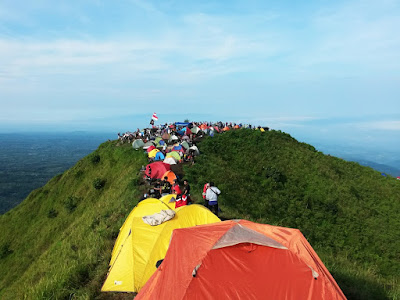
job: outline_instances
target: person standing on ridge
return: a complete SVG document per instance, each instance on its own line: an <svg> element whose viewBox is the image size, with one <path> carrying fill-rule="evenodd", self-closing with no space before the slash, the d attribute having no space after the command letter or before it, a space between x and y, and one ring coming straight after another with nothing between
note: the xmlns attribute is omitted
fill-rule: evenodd
<svg viewBox="0 0 400 300"><path fill-rule="evenodd" d="M167 195L171 193L171 185L169 181L168 182L168 178L169 177L165 176L163 181L161 182L161 186L162 192L161 196L163 196Z"/></svg>
<svg viewBox="0 0 400 300"><path fill-rule="evenodd" d="M178 182L178 179L174 179L174 183L172 187L172 190L174 194L181 195L182 193L181 189Z"/></svg>
<svg viewBox="0 0 400 300"><path fill-rule="evenodd" d="M191 204L190 191L190 185L189 185L187 180L186 179L182 182L184 183L183 192L183 196L186 196L187 198L188 205L189 204Z"/></svg>
<svg viewBox="0 0 400 300"><path fill-rule="evenodd" d="M207 200L206 196L206 192L209 187L210 186L208 182L204 185L203 190L202 196L205 202L205 207L209 208L208 200Z"/></svg>
<svg viewBox="0 0 400 300"><path fill-rule="evenodd" d="M218 209L219 211L218 204L218 197L221 193L221 192L214 184L214 182L210 182L209 187L206 192L206 198L208 201L209 208L217 217L218 215Z"/></svg>

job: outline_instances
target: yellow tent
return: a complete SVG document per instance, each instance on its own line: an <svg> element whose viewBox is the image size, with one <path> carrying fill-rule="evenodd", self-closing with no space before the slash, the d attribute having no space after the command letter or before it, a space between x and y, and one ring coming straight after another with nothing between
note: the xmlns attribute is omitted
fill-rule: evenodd
<svg viewBox="0 0 400 300"><path fill-rule="evenodd" d="M154 149L152 150L148 153L148 157L150 158L154 158L155 157L157 152L161 151L157 149Z"/></svg>
<svg viewBox="0 0 400 300"><path fill-rule="evenodd" d="M168 195L160 199L146 199L139 203L132 211L121 228L113 250L110 265L109 272L101 290L104 291L138 292L156 270L156 265L157 261L164 259L173 230L177 228L184 228L204 224L220 222L220 219L210 212L207 208L196 204L174 208L175 203L168 203L174 195ZM142 219L143 216L153 214L159 212L164 209L173 209L176 213L174 218L157 226L152 226L145 223Z"/></svg>
<svg viewBox="0 0 400 300"><path fill-rule="evenodd" d="M170 194L166 195L160 198L159 200L167 204L171 207L174 207L175 200L177 195L175 194Z"/></svg>

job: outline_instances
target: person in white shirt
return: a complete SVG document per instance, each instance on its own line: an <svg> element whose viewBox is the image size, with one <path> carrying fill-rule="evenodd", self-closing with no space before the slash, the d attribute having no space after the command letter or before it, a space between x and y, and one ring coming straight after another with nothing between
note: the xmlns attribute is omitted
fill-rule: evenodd
<svg viewBox="0 0 400 300"><path fill-rule="evenodd" d="M218 197L221 193L221 191L214 185L214 181L209 183L209 187L206 191L206 200L208 200L208 205L210 210L217 216L218 216Z"/></svg>

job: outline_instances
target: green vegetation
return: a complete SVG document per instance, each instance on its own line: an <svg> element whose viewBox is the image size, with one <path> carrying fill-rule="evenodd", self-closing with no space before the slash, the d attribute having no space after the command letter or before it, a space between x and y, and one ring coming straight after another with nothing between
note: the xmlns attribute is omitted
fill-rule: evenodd
<svg viewBox="0 0 400 300"><path fill-rule="evenodd" d="M100 294L100 289L106 275L114 241L126 216L137 203L140 195L136 185L140 177L139 171L141 166L146 163L146 155L139 151L133 151L131 146L116 147L114 142L105 142L94 153L79 161L74 167L50 180L45 186L34 191L16 208L0 216L0 293L0 299L94 299L113 299L116 295Z"/></svg>
<svg viewBox="0 0 400 300"><path fill-rule="evenodd" d="M399 275L400 271L399 204L400 184L394 178L381 176L378 171L317 152L312 146L298 142L287 134L275 131L263 133L244 129L225 133L212 138L206 138L198 145L202 155L196 159L196 164L185 166L185 177L190 181L194 200L200 203L203 184L212 179L221 190L220 204L223 218L242 218L275 225L299 228L317 252L349 299L400 299ZM120 227L131 210L137 203L142 191L140 168L147 163L146 155L141 151L134 151L129 144L117 147L117 141L104 143L93 153L78 162L74 167L50 180L45 186L32 192L24 202L14 209L0 216L0 299L132 299L132 294L99 293L106 275L112 248Z"/></svg>
<svg viewBox="0 0 400 300"><path fill-rule="evenodd" d="M236 130L203 140L199 148L202 154L193 166L186 166L185 171L197 199L201 199L200 193L205 182L214 181L221 190L220 204L222 211L221 216L227 218L243 218L258 222L300 229L319 255L349 299L400 299L400 241L399 237L400 219L400 183L393 178L381 176L379 172L352 162L348 162L335 157L325 155L308 144L300 143L287 134L278 131L264 132L245 130Z"/></svg>

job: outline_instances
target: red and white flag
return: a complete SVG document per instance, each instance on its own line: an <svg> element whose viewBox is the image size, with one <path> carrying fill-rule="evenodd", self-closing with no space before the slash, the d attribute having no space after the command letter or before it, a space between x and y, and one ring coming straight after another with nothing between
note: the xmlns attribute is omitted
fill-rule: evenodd
<svg viewBox="0 0 400 300"><path fill-rule="evenodd" d="M153 113L152 118L152 120L157 121L158 119L158 118L156 114L157 113Z"/></svg>

